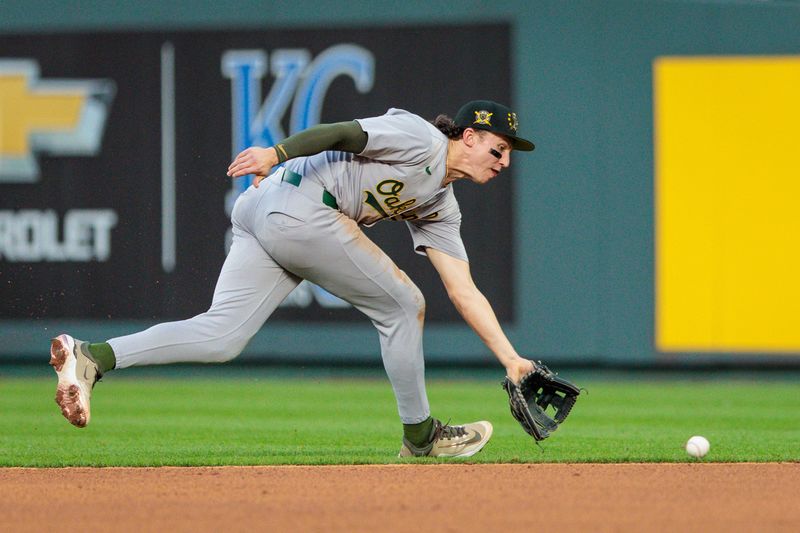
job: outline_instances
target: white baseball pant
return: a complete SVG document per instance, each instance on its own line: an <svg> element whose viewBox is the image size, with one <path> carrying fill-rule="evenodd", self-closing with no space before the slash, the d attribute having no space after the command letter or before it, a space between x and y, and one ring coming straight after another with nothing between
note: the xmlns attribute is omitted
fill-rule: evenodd
<svg viewBox="0 0 800 533"><path fill-rule="evenodd" d="M141 332L108 340L116 355L117 368L183 362L224 362L235 358L288 294L305 278L350 303L367 315L378 330L384 366L393 388L402 422L407 424L423 422L430 414L425 386L422 341L425 306L424 297L407 275L375 244L362 232L355 221L322 203L322 187L306 179L297 186L280 181L283 170L278 170L257 188L252 186L237 199L232 213L233 241L217 282L211 306L208 311L187 320L159 324Z"/></svg>

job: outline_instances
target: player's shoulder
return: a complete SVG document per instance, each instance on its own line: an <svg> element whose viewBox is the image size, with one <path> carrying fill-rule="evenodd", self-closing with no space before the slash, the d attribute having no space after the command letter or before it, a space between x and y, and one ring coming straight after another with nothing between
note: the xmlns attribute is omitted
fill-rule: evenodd
<svg viewBox="0 0 800 533"><path fill-rule="evenodd" d="M407 110L400 108L396 108L392 107L386 111L385 115L390 116L396 116L400 117L407 116L413 118L424 120L418 115Z"/></svg>
<svg viewBox="0 0 800 533"><path fill-rule="evenodd" d="M414 127L427 130L433 136L443 135L432 123L421 116L417 114L407 110L399 108L391 108L382 116L395 120L414 126Z"/></svg>
<svg viewBox="0 0 800 533"><path fill-rule="evenodd" d="M363 130L369 137L367 147L361 155L376 155L375 150L381 150L381 157L386 157L386 152L403 152L402 161L419 163L431 157L434 152L438 153L446 144L446 137L434 125L415 113L399 108L391 108L384 114L379 116L357 120Z"/></svg>
<svg viewBox="0 0 800 533"><path fill-rule="evenodd" d="M419 115L407 110L393 107L388 109L383 115L372 117L375 119L384 119L415 122L422 124L430 124L429 122Z"/></svg>

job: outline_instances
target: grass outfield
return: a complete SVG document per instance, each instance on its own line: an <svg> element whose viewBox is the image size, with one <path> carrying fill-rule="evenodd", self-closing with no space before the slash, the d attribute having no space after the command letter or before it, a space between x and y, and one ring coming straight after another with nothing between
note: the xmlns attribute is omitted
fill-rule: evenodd
<svg viewBox="0 0 800 533"><path fill-rule="evenodd" d="M401 436L393 395L386 379L320 377L306 379L241 376L234 378L153 377L133 378L110 375L94 389L91 424L83 430L70 426L61 416L54 401L55 378L26 377L0 378L0 411L4 428L0 440L0 466L73 466L250 465L279 464L347 464L409 462L396 458ZM736 462L800 461L800 387L793 382L691 381L580 381L590 392L581 397L566 424L539 448L512 419L498 379L429 380L428 388L434 416L457 423L488 418L495 426L494 436L485 449L468 462L689 462L682 446L691 435L701 434L711 441L711 450L705 461ZM422 462L437 462L433 459L416 459Z"/></svg>

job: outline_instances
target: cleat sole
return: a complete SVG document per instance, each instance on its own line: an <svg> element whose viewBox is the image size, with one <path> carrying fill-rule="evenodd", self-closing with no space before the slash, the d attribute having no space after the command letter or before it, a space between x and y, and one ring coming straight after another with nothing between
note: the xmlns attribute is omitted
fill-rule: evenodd
<svg viewBox="0 0 800 533"><path fill-rule="evenodd" d="M54 368L58 377L58 383L55 397L55 401L59 407L64 417L74 426L82 428L88 424L88 411L82 390L77 382L75 374L76 359L73 353L74 345L67 336L62 334L51 340L51 356L49 364Z"/></svg>

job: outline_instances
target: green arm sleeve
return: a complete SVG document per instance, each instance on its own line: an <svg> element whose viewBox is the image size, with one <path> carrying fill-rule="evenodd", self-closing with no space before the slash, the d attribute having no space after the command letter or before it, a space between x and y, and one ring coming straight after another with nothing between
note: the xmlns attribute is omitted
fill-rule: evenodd
<svg viewBox="0 0 800 533"><path fill-rule="evenodd" d="M296 134L290 136L275 146L280 164L291 158L316 154L328 150L336 150L354 153L360 153L366 147L368 136L361 128L357 121L317 125Z"/></svg>

